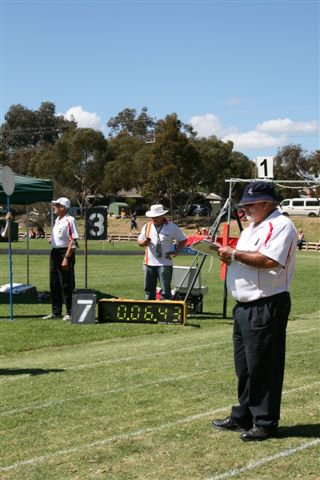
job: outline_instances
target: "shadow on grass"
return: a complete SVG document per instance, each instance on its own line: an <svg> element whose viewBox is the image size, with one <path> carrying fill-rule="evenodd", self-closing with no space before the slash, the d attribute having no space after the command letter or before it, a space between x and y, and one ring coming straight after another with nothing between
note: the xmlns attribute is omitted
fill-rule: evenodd
<svg viewBox="0 0 320 480"><path fill-rule="evenodd" d="M23 315L13 315L13 320L18 319L30 318L35 319L43 319L43 316L47 314L47 312L45 312L45 313L37 315L34 314L30 315L25 314ZM3 319L9 320L10 319L10 315L5 315L7 316L0 316L0 320ZM49 320L52 321L60 321L63 319L52 319L54 320Z"/></svg>
<svg viewBox="0 0 320 480"><path fill-rule="evenodd" d="M202 312L201 313L193 314L195 313L190 313L189 318L191 318L199 320L210 320L214 319L219 320L232 321L234 317L230 316L225 317L224 318L222 313Z"/></svg>
<svg viewBox="0 0 320 480"><path fill-rule="evenodd" d="M298 437L317 438L320 436L320 424L298 424L293 426L283 427L279 427L277 437L280 438Z"/></svg>
<svg viewBox="0 0 320 480"><path fill-rule="evenodd" d="M10 369L0 369L0 375L30 375L34 376L47 374L52 373L60 373L65 371L65 369L44 369L38 368L14 369L8 368Z"/></svg>

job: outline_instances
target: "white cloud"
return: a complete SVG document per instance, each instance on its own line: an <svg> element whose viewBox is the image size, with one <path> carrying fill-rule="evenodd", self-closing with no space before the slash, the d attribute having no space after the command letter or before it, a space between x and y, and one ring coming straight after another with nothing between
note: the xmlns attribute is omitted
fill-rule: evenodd
<svg viewBox="0 0 320 480"><path fill-rule="evenodd" d="M214 135L221 135L222 131L222 127L219 120L215 115L211 114L205 114L201 116L194 116L190 119L189 123L193 126L194 130L197 132L199 137L208 137Z"/></svg>
<svg viewBox="0 0 320 480"><path fill-rule="evenodd" d="M237 129L233 127L224 128L218 117L212 114L205 114L201 116L194 116L190 119L189 123L193 126L199 137L208 137L215 134L225 142L229 140L233 142L235 150L250 150L274 148L285 145L288 139L283 135L279 137L270 135L266 132L255 130L245 132L241 132Z"/></svg>
<svg viewBox="0 0 320 480"><path fill-rule="evenodd" d="M318 121L302 122L296 122L286 118L284 119L278 119L266 121L261 123L256 126L256 130L258 131L272 133L312 133L319 132L320 126Z"/></svg>
<svg viewBox="0 0 320 480"><path fill-rule="evenodd" d="M225 104L231 106L240 104L243 101L241 97L232 97L228 98L225 102Z"/></svg>
<svg viewBox="0 0 320 480"><path fill-rule="evenodd" d="M100 117L95 113L90 112L86 111L80 106L74 106L69 109L63 116L68 120L76 120L78 127L83 128L91 128L99 131L103 131L104 127Z"/></svg>
<svg viewBox="0 0 320 480"><path fill-rule="evenodd" d="M246 132L242 132L238 129L232 126L228 127L224 127L217 116L208 113L200 116L193 116L188 122L193 126L199 137L208 137L212 135L217 135L223 142L232 141L234 145L234 150L242 151L274 149L285 145L291 142L295 134L313 134L320 130L320 126L318 121L300 122L296 122L287 118L264 121L256 125L255 129Z"/></svg>
<svg viewBox="0 0 320 480"><path fill-rule="evenodd" d="M229 140L233 142L235 150L252 150L274 148L282 146L287 143L287 139L285 136L275 137L269 135L265 133L256 131L255 131L244 132L246 133L236 132L230 133L224 136L222 139L225 142Z"/></svg>

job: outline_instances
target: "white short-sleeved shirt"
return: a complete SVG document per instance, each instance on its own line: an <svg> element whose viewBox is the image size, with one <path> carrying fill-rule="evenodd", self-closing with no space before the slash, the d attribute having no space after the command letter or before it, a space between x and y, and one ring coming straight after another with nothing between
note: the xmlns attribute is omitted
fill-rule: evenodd
<svg viewBox="0 0 320 480"><path fill-rule="evenodd" d="M74 218L68 214L67 214L61 218L57 217L54 224L52 231L51 240L51 248L67 248L69 243L70 239L78 239L79 237L76 226L76 222Z"/></svg>
<svg viewBox="0 0 320 480"><path fill-rule="evenodd" d="M258 268L246 265L238 261L234 260L228 268L227 279L227 287L234 299L240 302L250 302L262 298L271 296L282 292L289 291L293 276L295 267L297 237L297 233L294 224L277 210L255 227L253 222L242 232L236 248L241 251L257 251L280 264L274 268Z"/></svg>
<svg viewBox="0 0 320 480"><path fill-rule="evenodd" d="M165 257L166 253L175 251L173 243L175 241L178 243L187 239L184 234L176 224L165 219L165 221L162 225L159 235L161 246L162 255L160 259L156 255L156 247L158 240L157 230L154 223L151 221L143 227L137 241L143 241L147 238L151 238L151 242L147 248L144 260L144 264L150 266L172 266L172 260Z"/></svg>

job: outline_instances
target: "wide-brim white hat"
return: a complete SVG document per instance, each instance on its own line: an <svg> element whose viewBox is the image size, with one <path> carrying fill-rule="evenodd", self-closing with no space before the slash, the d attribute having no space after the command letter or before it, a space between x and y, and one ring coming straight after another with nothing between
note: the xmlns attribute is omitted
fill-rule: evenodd
<svg viewBox="0 0 320 480"><path fill-rule="evenodd" d="M145 215L148 217L152 217L152 218L160 216L165 214L169 211L164 209L163 205L159 204L156 204L151 206L149 211L147 211Z"/></svg>

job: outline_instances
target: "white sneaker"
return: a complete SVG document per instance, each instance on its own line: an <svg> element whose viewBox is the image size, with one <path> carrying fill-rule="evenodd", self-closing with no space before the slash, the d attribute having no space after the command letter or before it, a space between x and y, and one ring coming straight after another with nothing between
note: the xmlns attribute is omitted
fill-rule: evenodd
<svg viewBox="0 0 320 480"><path fill-rule="evenodd" d="M66 314L63 318L63 321L71 321L71 316L67 314L67 316Z"/></svg>
<svg viewBox="0 0 320 480"><path fill-rule="evenodd" d="M51 313L41 318L46 320L49 319L60 319L61 317L61 315L56 315L52 313Z"/></svg>

